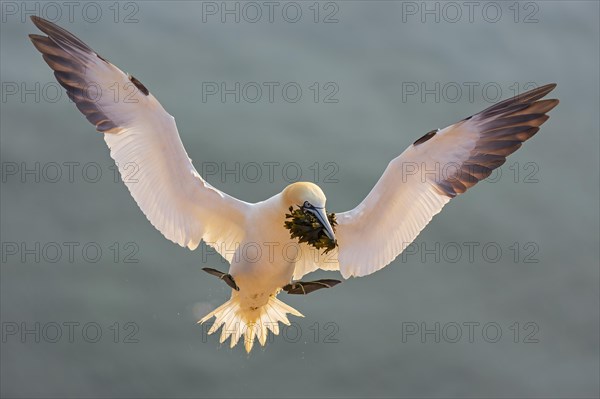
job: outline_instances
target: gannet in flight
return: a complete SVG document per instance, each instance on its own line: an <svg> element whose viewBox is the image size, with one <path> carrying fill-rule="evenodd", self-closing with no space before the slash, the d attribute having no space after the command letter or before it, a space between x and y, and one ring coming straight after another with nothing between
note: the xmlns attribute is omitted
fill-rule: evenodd
<svg viewBox="0 0 600 399"><path fill-rule="evenodd" d="M280 301L276 296L283 290L291 294L304 294L337 284L338 280L298 281L306 274L319 269L339 271L344 278L369 275L389 264L408 246L447 202L487 177L527 140L533 136L548 118L547 113L559 103L556 99L542 99L557 86L549 84L504 101L440 130L433 130L417 140L390 163L370 193L355 209L334 216L325 214L326 196L317 185L306 182L293 183L278 194L264 201L253 204L238 200L211 186L196 171L181 142L174 119L140 81L117 68L69 32L39 17L32 17L32 21L46 36L31 34L31 40L77 107L103 136L122 175L132 163L137 167L136 182L125 181L126 186L146 217L168 239L193 251L203 239L231 263L228 274L210 268L204 270L221 278L232 288L230 300L208 314L200 323L216 317L209 334L222 327L220 343L229 337L232 348L244 334L245 349L249 352L256 338L264 346L269 330L278 335L280 322L288 324L287 314L302 316L298 311ZM246 248L249 243L263 256L241 256L240 248ZM316 242L331 244L323 251ZM293 234L290 225L295 219L297 228Z"/></svg>

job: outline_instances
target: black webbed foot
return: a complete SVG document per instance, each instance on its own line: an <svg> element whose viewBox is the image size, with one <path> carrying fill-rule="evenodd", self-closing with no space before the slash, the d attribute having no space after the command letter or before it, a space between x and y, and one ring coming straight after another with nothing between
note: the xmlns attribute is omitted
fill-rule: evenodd
<svg viewBox="0 0 600 399"><path fill-rule="evenodd" d="M307 294L323 288L331 288L342 282L338 280L328 279L320 279L322 280L311 281L307 282L299 281L288 284L282 288L289 294L296 294L305 295Z"/></svg>
<svg viewBox="0 0 600 399"><path fill-rule="evenodd" d="M218 270L210 268L203 268L202 270L212 275L217 277L222 280L229 286L233 289L237 291L239 291L240 290L235 281L233 277L229 274L224 273Z"/></svg>

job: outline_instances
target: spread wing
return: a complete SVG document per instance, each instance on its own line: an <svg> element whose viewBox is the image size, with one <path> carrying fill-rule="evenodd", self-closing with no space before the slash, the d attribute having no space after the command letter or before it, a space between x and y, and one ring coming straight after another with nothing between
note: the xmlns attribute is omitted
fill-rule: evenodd
<svg viewBox="0 0 600 399"><path fill-rule="evenodd" d="M33 44L41 52L46 63L53 69L56 79L66 90L69 97L90 122L102 133L124 182L138 205L151 223L168 239L194 250L202 239L214 246L224 256L232 256L231 251L222 251L243 238L245 215L251 204L240 201L216 189L203 180L194 167L183 146L173 117L167 113L153 95L138 81L101 57L84 43L70 33L49 21L32 16L33 23L48 36L30 35Z"/></svg>
<svg viewBox="0 0 600 399"><path fill-rule="evenodd" d="M353 276L365 276L383 268L396 258L417 236L446 203L487 177L527 140L532 137L549 117L547 113L559 103L556 99L540 100L557 86L549 84L496 104L485 110L439 131L431 131L413 143L398 157L391 161L380 179L368 195L355 209L337 215L338 226L336 232L339 246L336 263L326 260L310 265L303 263L300 273L320 267L326 270L339 269L344 279Z"/></svg>

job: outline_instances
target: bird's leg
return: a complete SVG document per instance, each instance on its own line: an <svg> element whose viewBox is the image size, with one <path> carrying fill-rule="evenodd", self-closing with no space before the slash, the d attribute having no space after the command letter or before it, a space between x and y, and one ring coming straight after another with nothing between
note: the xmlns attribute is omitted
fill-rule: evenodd
<svg viewBox="0 0 600 399"><path fill-rule="evenodd" d="M298 294L305 295L307 294L323 288L331 288L342 282L338 280L328 279L320 279L322 280L310 281L309 282L299 281L293 282L281 288L289 294Z"/></svg>
<svg viewBox="0 0 600 399"><path fill-rule="evenodd" d="M215 269L209 268L203 268L204 271L212 275L217 277L222 280L229 286L235 290L238 291L240 290L235 281L233 277L229 274L224 273Z"/></svg>

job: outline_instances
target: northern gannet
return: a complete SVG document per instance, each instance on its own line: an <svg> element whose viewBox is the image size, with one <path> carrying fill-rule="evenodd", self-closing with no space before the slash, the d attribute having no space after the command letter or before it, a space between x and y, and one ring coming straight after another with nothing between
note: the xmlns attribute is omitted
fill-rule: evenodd
<svg viewBox="0 0 600 399"><path fill-rule="evenodd" d="M385 267L403 251L447 202L487 177L527 140L533 136L548 118L546 114L558 104L557 99L542 99L557 86L548 84L501 102L445 128L433 130L418 139L388 165L378 182L367 196L355 209L333 216L326 213L326 196L316 184L305 182L292 183L278 194L264 201L252 204L229 196L207 183L195 169L181 142L174 119L140 81L116 67L66 30L42 18L32 16L32 21L46 36L31 34L30 38L78 108L103 136L122 175L133 162L138 170L135 182L124 181L134 199L149 221L169 240L193 251L203 239L231 263L229 273L207 268L207 272L221 278L232 288L230 300L208 314L199 323L216 318L209 334L222 327L220 343L230 337L230 347L235 346L243 334L246 352L250 352L256 339L264 346L269 331L279 334L279 322L290 325L286 314L303 315L277 298L278 293L303 294L338 284L338 280L298 281L305 275L318 269L339 271L343 278L366 276ZM251 259L238 253L247 243L256 246L263 255ZM285 224L293 214L300 215L294 238ZM316 245L316 239L332 244L324 251ZM115 85L124 98L115 98Z"/></svg>

